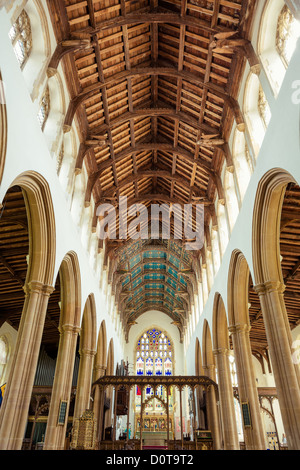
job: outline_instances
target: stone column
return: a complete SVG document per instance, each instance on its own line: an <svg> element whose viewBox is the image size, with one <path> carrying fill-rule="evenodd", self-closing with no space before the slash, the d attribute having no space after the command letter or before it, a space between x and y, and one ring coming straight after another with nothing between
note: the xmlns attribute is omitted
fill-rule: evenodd
<svg viewBox="0 0 300 470"><path fill-rule="evenodd" d="M117 412L117 402L118 388L120 388L116 385L114 388L114 404L113 421L113 435L112 439L114 443L116 440L116 430Z"/></svg>
<svg viewBox="0 0 300 470"><path fill-rule="evenodd" d="M95 350L85 349L84 348L80 350L80 358L78 378L77 385L75 406L74 413L74 418L79 418L83 412L90 408L90 399L92 379L92 375L93 361L95 354Z"/></svg>
<svg viewBox="0 0 300 470"><path fill-rule="evenodd" d="M104 424L104 409L105 391L105 387L103 386L98 386L97 388L99 395L99 414L94 416L97 416L97 438L99 443L103 440L104 430L105 425ZM98 420L98 416L99 418L99 423Z"/></svg>
<svg viewBox="0 0 300 470"><path fill-rule="evenodd" d="M255 290L259 295L266 333L272 366L283 422L288 444L289 450L298 450L300 447L300 398L299 375L299 366L293 363L291 346L292 342L291 334L285 306L283 293L285 288L282 283L269 281L269 282L255 286Z"/></svg>
<svg viewBox="0 0 300 470"><path fill-rule="evenodd" d="M167 446L169 447L170 434L169 421L169 387L167 384L166 388L167 392L166 400L167 406Z"/></svg>
<svg viewBox="0 0 300 470"><path fill-rule="evenodd" d="M224 433L224 450L238 450L239 448L238 437L234 404L233 391L230 372L229 361L229 349L221 348L213 351L216 358L218 376L220 407L222 422Z"/></svg>
<svg viewBox="0 0 300 470"><path fill-rule="evenodd" d="M207 390L206 397L206 402L208 422L209 427L212 433L214 450L221 450L221 437L219 421L219 416L217 404L216 392L214 386L208 386L206 392ZM206 366L204 368L206 374L210 379L214 381L216 380L215 373L215 367L212 365Z"/></svg>
<svg viewBox="0 0 300 470"><path fill-rule="evenodd" d="M249 334L250 328L247 324L231 326L228 330L232 333L233 347L235 354L235 359L237 368L238 386L239 397L240 403L247 402L249 403L251 418L251 427L244 427L244 433L246 449L249 450L266 450L266 445L264 431L261 415L257 389L255 378Z"/></svg>
<svg viewBox="0 0 300 470"><path fill-rule="evenodd" d="M74 364L76 353L77 338L80 328L75 327L72 325L64 324L60 329L60 340L56 365L55 374L53 385L47 425L44 448L46 450L60 450L64 449L68 414L72 385L72 381L74 370ZM66 420L64 425L57 425L60 404L61 400L66 400L68 404L66 412Z"/></svg>
<svg viewBox="0 0 300 470"><path fill-rule="evenodd" d="M93 410L95 418L97 421L97 432L98 440L102 440L102 427L103 415L104 409L103 411L104 401L104 395L102 398L102 393L101 395L102 389L98 386L96 386L95 389L93 405ZM103 365L96 365L94 369L94 382L98 380L100 378L104 376L106 367Z"/></svg>
<svg viewBox="0 0 300 470"><path fill-rule="evenodd" d="M129 385L127 388L128 395L127 406L127 423L126 430L127 428L126 437L126 441L128 444L129 436L129 422L130 406L130 402L131 388Z"/></svg>
<svg viewBox="0 0 300 470"><path fill-rule="evenodd" d="M0 449L5 450L20 450L21 448L27 423L28 413L32 392L41 343L46 313L50 294L53 290L53 286L45 285L37 281L32 281L24 286L25 296L25 300L21 319L18 331L15 353L0 413Z"/></svg>
<svg viewBox="0 0 300 470"><path fill-rule="evenodd" d="M140 450L142 450L143 446L142 436L143 434L143 405L144 407L143 400L144 386L141 385L141 402L140 419Z"/></svg>

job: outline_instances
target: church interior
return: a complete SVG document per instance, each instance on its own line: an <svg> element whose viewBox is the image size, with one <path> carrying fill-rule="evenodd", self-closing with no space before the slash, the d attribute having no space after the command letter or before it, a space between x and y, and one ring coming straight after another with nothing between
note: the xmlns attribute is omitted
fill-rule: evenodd
<svg viewBox="0 0 300 470"><path fill-rule="evenodd" d="M172 450L300 450L300 72L300 0L7 0L0 4L0 450Z"/></svg>

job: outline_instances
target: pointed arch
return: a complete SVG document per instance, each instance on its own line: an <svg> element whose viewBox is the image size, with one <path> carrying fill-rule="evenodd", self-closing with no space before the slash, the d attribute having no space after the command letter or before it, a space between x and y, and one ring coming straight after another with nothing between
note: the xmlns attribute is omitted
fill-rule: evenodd
<svg viewBox="0 0 300 470"><path fill-rule="evenodd" d="M96 367L106 368L107 362L107 338L106 325L105 320L103 320L100 327L98 335L97 348L97 350L95 360L95 367L98 368Z"/></svg>
<svg viewBox="0 0 300 470"><path fill-rule="evenodd" d="M214 298L213 315L213 341L214 349L218 349L222 348L229 349L229 338L227 320L226 309L222 297L219 293L216 293Z"/></svg>
<svg viewBox="0 0 300 470"><path fill-rule="evenodd" d="M204 375L203 367L202 363L202 359L201 348L200 343L198 337L196 338L195 349L195 375L202 376Z"/></svg>
<svg viewBox="0 0 300 470"><path fill-rule="evenodd" d="M26 282L27 283L33 280L40 282L46 285L52 285L53 281L55 264L56 244L55 218L51 193L48 183L43 176L33 171L28 171L15 178L10 187L16 186L20 186L23 190L27 213L29 233L29 259Z"/></svg>
<svg viewBox="0 0 300 470"><path fill-rule="evenodd" d="M107 360L106 375L114 375L114 343L113 338L111 338L109 344L107 356Z"/></svg>
<svg viewBox="0 0 300 470"><path fill-rule="evenodd" d="M96 308L94 294L90 294L87 299L85 305L82 320L81 332L80 349L86 349L90 351L96 351Z"/></svg>
<svg viewBox="0 0 300 470"><path fill-rule="evenodd" d="M239 250L235 250L232 254L229 268L228 281L228 320L229 326L240 324L249 325L248 304L249 290L249 275L250 273L248 264L245 257Z"/></svg>
<svg viewBox="0 0 300 470"><path fill-rule="evenodd" d="M5 100L4 89L3 85L1 71L0 73L0 184L2 183L1 182L4 170L6 154L7 142L7 116Z"/></svg>
<svg viewBox="0 0 300 470"><path fill-rule="evenodd" d="M252 243L253 261L254 279L256 284L261 284L267 281L283 282L280 260L280 244L279 246L280 234L281 210L286 188L289 183L297 183L292 175L280 168L274 168L265 174L259 182L256 195L253 212L253 222Z"/></svg>
<svg viewBox="0 0 300 470"><path fill-rule="evenodd" d="M81 282L80 269L77 254L72 251L67 253L63 259L61 265L59 272L60 277L61 295L61 308L60 325L67 324L71 325L75 327L80 327L81 299Z"/></svg>
<svg viewBox="0 0 300 470"><path fill-rule="evenodd" d="M211 366L214 366L214 359L213 354L212 339L209 325L207 321L208 320L204 320L203 328L202 343L202 349L203 367L204 369Z"/></svg>

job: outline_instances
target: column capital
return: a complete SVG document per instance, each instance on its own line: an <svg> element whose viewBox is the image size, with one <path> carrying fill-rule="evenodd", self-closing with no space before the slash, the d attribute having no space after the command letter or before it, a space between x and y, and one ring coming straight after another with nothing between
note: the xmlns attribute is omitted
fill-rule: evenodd
<svg viewBox="0 0 300 470"><path fill-rule="evenodd" d="M95 375L96 381L99 378L105 376L106 366L102 365L95 365L93 369L94 377Z"/></svg>
<svg viewBox="0 0 300 470"><path fill-rule="evenodd" d="M278 280L274 281L270 280L263 283L260 283L254 286L253 287L255 291L258 295L263 295L267 293L274 292L278 291L277 292L281 294L283 293L285 289L285 284Z"/></svg>
<svg viewBox="0 0 300 470"><path fill-rule="evenodd" d="M34 280L25 283L23 287L26 296L27 296L32 293L41 293L47 296L50 296L54 289L54 287L50 285L44 284L42 282Z"/></svg>
<svg viewBox="0 0 300 470"><path fill-rule="evenodd" d="M96 352L95 350L87 348L81 348L79 351L80 355L91 356L95 356Z"/></svg>
<svg viewBox="0 0 300 470"><path fill-rule="evenodd" d="M218 348L213 350L213 355L216 356L229 356L230 354L230 350L226 348Z"/></svg>
<svg viewBox="0 0 300 470"><path fill-rule="evenodd" d="M66 323L63 324L59 326L59 330L61 334L67 332L74 334L79 334L81 330L82 329L78 326Z"/></svg>
<svg viewBox="0 0 300 470"><path fill-rule="evenodd" d="M215 371L215 365L213 364L209 364L211 365L207 365L203 366L203 370L205 371L209 370L207 371Z"/></svg>
<svg viewBox="0 0 300 470"><path fill-rule="evenodd" d="M249 333L251 329L251 325L244 323L246 324L237 324L229 326L228 329L229 332L234 334L241 333Z"/></svg>

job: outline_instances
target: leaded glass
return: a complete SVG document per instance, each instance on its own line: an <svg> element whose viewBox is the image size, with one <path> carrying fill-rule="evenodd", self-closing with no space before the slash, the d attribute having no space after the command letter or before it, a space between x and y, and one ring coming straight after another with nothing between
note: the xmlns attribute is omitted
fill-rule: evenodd
<svg viewBox="0 0 300 470"><path fill-rule="evenodd" d="M32 47L32 37L30 21L28 15L25 10L23 10L11 28L9 32L9 36L12 42L15 53L20 66L23 67L31 51Z"/></svg>
<svg viewBox="0 0 300 470"><path fill-rule="evenodd" d="M172 343L166 334L160 330L153 328L150 329L141 336L137 342L136 351L137 362L136 363L136 370L138 375L165 375L163 374L172 375L172 367L173 347Z"/></svg>

